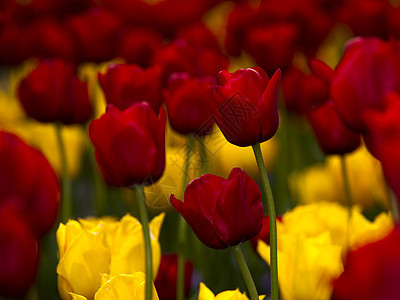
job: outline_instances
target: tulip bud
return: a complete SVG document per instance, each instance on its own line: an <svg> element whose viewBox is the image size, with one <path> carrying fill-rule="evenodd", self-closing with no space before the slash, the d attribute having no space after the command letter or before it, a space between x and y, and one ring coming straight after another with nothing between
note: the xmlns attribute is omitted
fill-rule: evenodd
<svg viewBox="0 0 400 300"><path fill-rule="evenodd" d="M161 109L160 114L158 118L148 103L144 102L134 104L124 111L121 111L113 106L109 105L106 112L98 119L91 122L89 128L89 136L94 146L96 159L107 183L111 185L128 187L137 184L151 184L158 180L163 173L165 165L165 133L166 115L164 109Z"/></svg>
<svg viewBox="0 0 400 300"><path fill-rule="evenodd" d="M193 180L186 189L184 194L185 202L180 201L171 194L171 203L178 212L183 216L199 239L209 247L217 249L223 249L231 246L235 246L250 239L258 233L261 229L264 212L261 200L261 193L258 186L245 172L238 168L233 168L227 180L213 174L206 174L197 179Z"/></svg>
<svg viewBox="0 0 400 300"><path fill-rule="evenodd" d="M19 86L18 93L19 98L22 105L28 115L40 122L60 122L66 124L84 123L92 116L92 109L89 97L87 84L79 80L74 66L68 62L58 59L43 61L25 78L21 82Z"/></svg>
<svg viewBox="0 0 400 300"><path fill-rule="evenodd" d="M228 141L238 146L249 146L266 141L272 137L277 130L279 122L277 107L277 96L281 73L279 68L274 74L270 80L268 76L259 66L254 68L242 69L238 70L233 73L229 73L224 70L220 72L217 77L217 85L211 90L212 96L210 104L215 121Z"/></svg>

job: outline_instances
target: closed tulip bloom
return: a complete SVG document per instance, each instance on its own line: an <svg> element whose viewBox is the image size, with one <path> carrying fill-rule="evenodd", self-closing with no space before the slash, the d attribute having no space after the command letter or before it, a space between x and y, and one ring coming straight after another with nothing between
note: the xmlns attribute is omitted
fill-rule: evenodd
<svg viewBox="0 0 400 300"><path fill-rule="evenodd" d="M28 116L41 122L60 122L64 124L73 124L86 122L92 116L92 108L89 97L87 84L79 80L76 74L76 70L74 65L68 62L58 59L44 60L25 78L21 82L18 89L18 95L21 103Z"/></svg>
<svg viewBox="0 0 400 300"><path fill-rule="evenodd" d="M21 297L25 295L34 281L36 275L38 260L38 248L37 241L24 219L12 207L8 207L3 204L0 208L0 297Z"/></svg>
<svg viewBox="0 0 400 300"><path fill-rule="evenodd" d="M99 73L98 76L99 82L104 92L107 103L112 104L121 110L128 108L131 104L144 101L148 102L151 106L156 114L158 114L163 101L161 89L161 69L158 67L152 67L147 69L143 69L137 65L123 64L116 64L109 67L106 73Z"/></svg>
<svg viewBox="0 0 400 300"><path fill-rule="evenodd" d="M352 130L345 125L338 114L334 102L330 100L323 105L310 111L307 115L307 117L312 127L318 142L322 150L327 154L345 154L353 151L360 146L361 138L360 134Z"/></svg>
<svg viewBox="0 0 400 300"><path fill-rule="evenodd" d="M376 299L395 300L400 298L399 282L400 270L400 230L398 225L389 235L378 241L366 245L354 251L349 252L347 256L343 272L338 279L333 282L333 297L330 299L339 300L362 300L371 300Z"/></svg>
<svg viewBox="0 0 400 300"><path fill-rule="evenodd" d="M57 218L59 199L59 185L57 177L54 171L44 156L37 150L27 145L15 135L0 131L0 206L10 206L15 207L22 216L32 232L37 238L41 238L50 230Z"/></svg>
<svg viewBox="0 0 400 300"><path fill-rule="evenodd" d="M171 203L178 212L183 216L197 236L206 246L217 249L223 249L231 246L235 246L250 239L260 231L262 226L262 220L264 213L261 201L261 194L258 185L242 170L238 168L234 168L227 179L211 174L206 174L197 179L193 180L186 189L184 194L185 202L176 199L174 195L171 195Z"/></svg>
<svg viewBox="0 0 400 300"><path fill-rule="evenodd" d="M349 126L360 132L365 132L365 124L362 117L362 111L369 109L380 110L384 108L383 98L391 92L400 92L400 46L398 42L394 41L386 42L376 38L360 38L351 41L348 45L343 56L336 69L333 78L331 88L331 94L333 99L344 122Z"/></svg>
<svg viewBox="0 0 400 300"><path fill-rule="evenodd" d="M209 81L189 77L186 73L175 73L170 77L169 88L165 92L169 121L174 130L182 134L195 134L199 136L202 136L209 133L214 123L208 104L210 94L207 92L210 85Z"/></svg>
<svg viewBox="0 0 400 300"><path fill-rule="evenodd" d="M178 273L177 266L177 254L166 254L161 257L160 265L157 276L154 283L159 297L162 300L175 300L177 295L176 296L177 274ZM193 271L193 265L187 260L184 265L185 283L184 291L187 298L190 292L192 275Z"/></svg>
<svg viewBox="0 0 400 300"><path fill-rule="evenodd" d="M212 96L210 104L215 121L228 141L238 146L249 146L264 142L272 137L278 129L279 121L277 106L277 96L281 73L279 69L274 73L271 79L268 76L259 66L254 68L240 69L231 74L224 70L220 71L217 77L217 85L211 90Z"/></svg>
<svg viewBox="0 0 400 300"><path fill-rule="evenodd" d="M121 111L113 106L109 105L106 112L98 119L91 122L89 128L89 136L94 146L96 159L107 183L111 185L128 187L137 184L151 184L158 180L163 173L165 165L165 133L166 115L164 109L161 110L158 118L148 103L144 102L134 104L124 111Z"/></svg>

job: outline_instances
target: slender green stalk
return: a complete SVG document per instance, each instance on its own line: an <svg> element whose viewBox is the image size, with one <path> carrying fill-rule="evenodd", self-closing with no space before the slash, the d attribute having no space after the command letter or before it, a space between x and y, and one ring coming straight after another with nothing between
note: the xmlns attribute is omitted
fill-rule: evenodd
<svg viewBox="0 0 400 300"><path fill-rule="evenodd" d="M202 174L208 173L209 165L207 149L207 147L204 141L204 137L203 137L198 138L198 139L200 150L200 154L202 162Z"/></svg>
<svg viewBox="0 0 400 300"><path fill-rule="evenodd" d="M61 163L62 181L62 190L61 213L61 221L66 223L72 215L72 187L71 180L68 174L68 167L67 163L66 150L64 142L62 135L62 123L56 123L56 133L60 156Z"/></svg>
<svg viewBox="0 0 400 300"><path fill-rule="evenodd" d="M258 293L254 282L251 274L248 267L239 244L236 246L232 247L232 250L235 256L237 262L241 271L243 277L245 281L250 297L251 300L257 300L258 298Z"/></svg>
<svg viewBox="0 0 400 300"><path fill-rule="evenodd" d="M179 214L178 233L178 244L177 242L178 250L177 273L177 284L176 288L177 292L177 300L184 300L184 291L185 281L184 262L185 264L184 256L184 252L186 236L186 223L183 217ZM181 198L184 202L184 191L188 183L188 174L190 159L191 154L194 140L193 136L188 136L186 147L186 154L184 170L183 178L182 191L182 196Z"/></svg>
<svg viewBox="0 0 400 300"><path fill-rule="evenodd" d="M95 157L94 153L93 151L91 156L90 154L90 163L92 168L94 185L95 191L95 203L97 216L100 216L105 215L106 211L106 204L107 206L106 199L106 190L104 186L103 180L100 173Z"/></svg>
<svg viewBox="0 0 400 300"><path fill-rule="evenodd" d="M145 268L146 275L145 284L145 300L151 300L152 298L152 253L150 236L149 223L147 211L146 206L146 202L142 185L136 185L135 190L137 194L140 220L141 221L144 239L145 245L145 257L146 261Z"/></svg>
<svg viewBox="0 0 400 300"><path fill-rule="evenodd" d="M342 174L344 187L346 199L346 203L348 207L349 214L349 218L351 218L352 212L353 200L350 187L350 183L348 173L348 171L344 155L340 155L341 165Z"/></svg>
<svg viewBox="0 0 400 300"><path fill-rule="evenodd" d="M387 198L389 201L390 209L394 223L397 224L399 221L400 220L399 209L396 197L389 185L387 181L385 181L385 188L387 196Z"/></svg>
<svg viewBox="0 0 400 300"><path fill-rule="evenodd" d="M263 204L266 205L269 217L270 231L270 268L271 290L271 300L278 300L279 295L278 280L277 245L276 215L275 210L275 206L272 192L261 151L259 142L258 144L252 146L255 156L260 174L264 191L266 198Z"/></svg>

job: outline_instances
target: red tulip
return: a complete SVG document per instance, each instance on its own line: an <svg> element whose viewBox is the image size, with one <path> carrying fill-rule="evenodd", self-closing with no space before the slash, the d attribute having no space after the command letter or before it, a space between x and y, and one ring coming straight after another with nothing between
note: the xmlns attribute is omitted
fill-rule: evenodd
<svg viewBox="0 0 400 300"><path fill-rule="evenodd" d="M21 297L25 295L34 281L36 275L38 263L38 247L36 239L25 222L24 218L17 214L13 208L2 205L0 207L0 297Z"/></svg>
<svg viewBox="0 0 400 300"><path fill-rule="evenodd" d="M87 84L78 79L75 68L72 64L58 59L42 61L27 77L22 80L18 89L18 95L21 103L26 112L30 117L42 122L60 122L66 124L84 123L92 116L92 109L89 97Z"/></svg>
<svg viewBox="0 0 400 300"><path fill-rule="evenodd" d="M333 282L333 300L373 300L377 299L394 300L400 299L399 279L400 277L400 228L397 226L390 234L381 240L366 245L358 249L348 253L344 270L338 279Z"/></svg>
<svg viewBox="0 0 400 300"><path fill-rule="evenodd" d="M399 122L400 108L400 95L393 93L383 99L385 104L385 109L381 111L373 110L367 110L363 112L363 118L368 132L363 137L368 148L375 157L380 160L386 178L391 187L399 200L400 202L400 178L399 174L400 168L400 126Z"/></svg>
<svg viewBox="0 0 400 300"><path fill-rule="evenodd" d="M149 28L139 28L133 27L122 31L117 47L117 56L123 58L127 63L131 64L135 64L141 66L142 68L146 68L150 66L154 56L157 51L161 48L163 41L162 36L156 31Z"/></svg>
<svg viewBox="0 0 400 300"><path fill-rule="evenodd" d="M161 70L158 66L144 69L136 65L122 64L118 64L116 65L112 65L108 68L107 72L103 74L99 73L98 76L99 82L104 92L107 103L112 104L121 110L128 108L131 104L144 101L149 103L157 115L163 102L161 87Z"/></svg>
<svg viewBox="0 0 400 300"><path fill-rule="evenodd" d="M348 45L344 54L335 71L334 77L332 81L331 90L332 97L344 122L349 126L360 132L365 131L365 125L362 119L362 110L371 109L379 110L383 108L383 99L389 92L400 92L400 44L394 41L386 42L376 38L360 38L354 40Z"/></svg>
<svg viewBox="0 0 400 300"><path fill-rule="evenodd" d="M360 134L352 130L345 125L341 119L334 104L331 100L321 106L308 112L307 117L312 127L318 142L322 150L327 154L345 154L353 151L359 147L361 141Z"/></svg>
<svg viewBox="0 0 400 300"><path fill-rule="evenodd" d="M184 194L185 202L176 199L174 195L171 195L171 203L176 210L183 216L197 236L206 246L217 249L223 249L231 246L235 246L250 239L260 231L262 226L262 220L264 213L261 201L261 193L258 186L245 172L238 168L233 168L227 180L213 174L206 174L197 179L193 180L187 187Z"/></svg>
<svg viewBox="0 0 400 300"><path fill-rule="evenodd" d="M281 74L279 68L274 74L270 80L268 76L262 69L258 67L243 69L238 70L233 73L229 73L224 70L220 72L217 77L217 85L211 90L213 97L210 103L214 119L227 140L233 144L240 146L248 146L263 142L271 138L277 130L279 122L277 107L277 95Z"/></svg>
<svg viewBox="0 0 400 300"><path fill-rule="evenodd" d="M166 254L162 255L158 272L156 278L154 282L155 287L160 300L176 300L177 272L177 254ZM188 261L186 261L184 267L185 278L184 279L185 285L184 290L186 298L189 294L191 286L191 281L193 270L192 264Z"/></svg>
<svg viewBox="0 0 400 300"><path fill-rule="evenodd" d="M202 136L209 133L214 123L209 106L207 105L210 95L208 91L211 82L201 79L189 78L186 73L175 73L170 77L169 89L165 91L167 109L169 122L174 130L182 134L195 134L199 136Z"/></svg>
<svg viewBox="0 0 400 300"><path fill-rule="evenodd" d="M54 171L46 159L40 152L26 144L16 136L12 134L0 131L0 207L5 206L9 206L14 207L23 218L36 237L40 238L50 230L56 220L58 211L59 186L57 177Z"/></svg>
<svg viewBox="0 0 400 300"><path fill-rule="evenodd" d="M109 105L105 114L90 123L89 130L89 136L94 146L96 159L105 178L108 184L118 186L124 186L128 187L137 184L151 184L160 178L163 173L165 165L165 129L166 115L164 109L161 109L160 114L158 118L148 103L144 102L134 104L124 111L121 111L113 106Z"/></svg>
<svg viewBox="0 0 400 300"><path fill-rule="evenodd" d="M67 27L69 28L77 46L78 58L79 63L83 61L100 62L109 60L115 57L115 45L117 41L118 34L122 24L119 18L111 12L99 7L94 7L94 8L72 16L71 18L67 20Z"/></svg>

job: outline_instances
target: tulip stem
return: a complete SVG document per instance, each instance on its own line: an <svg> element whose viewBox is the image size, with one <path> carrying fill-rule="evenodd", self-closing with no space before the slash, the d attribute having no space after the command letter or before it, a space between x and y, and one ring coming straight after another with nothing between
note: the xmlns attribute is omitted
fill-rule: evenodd
<svg viewBox="0 0 400 300"><path fill-rule="evenodd" d="M271 290L271 300L278 300L279 295L278 278L277 246L276 214L274 200L270 184L266 170L260 146L260 142L252 146L257 163L260 174L265 195L264 206L266 205L269 217L270 231L270 268Z"/></svg>
<svg viewBox="0 0 400 300"><path fill-rule="evenodd" d="M61 213L61 222L67 222L72 215L72 187L71 180L68 174L68 166L67 161L65 144L62 135L62 123L56 123L56 132L57 140L59 148L59 152L61 164L62 184L62 190Z"/></svg>
<svg viewBox="0 0 400 300"><path fill-rule="evenodd" d="M145 270L146 274L145 285L145 300L151 300L152 298L152 253L150 236L149 223L147 211L146 206L146 202L142 185L136 185L135 190L137 194L140 220L141 221L144 239L145 245L145 253L146 265Z"/></svg>
<svg viewBox="0 0 400 300"><path fill-rule="evenodd" d="M350 187L350 183L348 173L348 169L346 164L345 157L344 155L340 155L341 167L342 172L343 182L345 193L346 199L346 203L348 207L349 214L349 218L351 218L352 213L352 209L353 201Z"/></svg>
<svg viewBox="0 0 400 300"><path fill-rule="evenodd" d="M99 168L95 158L94 151L92 151L90 158L90 163L92 168L95 191L95 203L97 216L101 216L105 214L106 214L107 199L106 198L106 192Z"/></svg>
<svg viewBox="0 0 400 300"><path fill-rule="evenodd" d="M240 247L240 245L238 245L232 247L233 252L240 269L243 277L245 281L250 297L251 300L257 300L258 298L258 293L256 287L249 269L244 257L244 256Z"/></svg>
<svg viewBox="0 0 400 300"><path fill-rule="evenodd" d="M179 214L178 233L178 249L177 272L177 283L176 287L177 295L177 300L184 300L185 273L184 267L185 259L184 255L184 251L186 236L186 223L183 217ZM188 175L190 159L191 154L194 141L194 136L188 136L186 146L186 155L184 169L182 190L184 191L188 183ZM184 201L184 192L182 192L182 198Z"/></svg>

